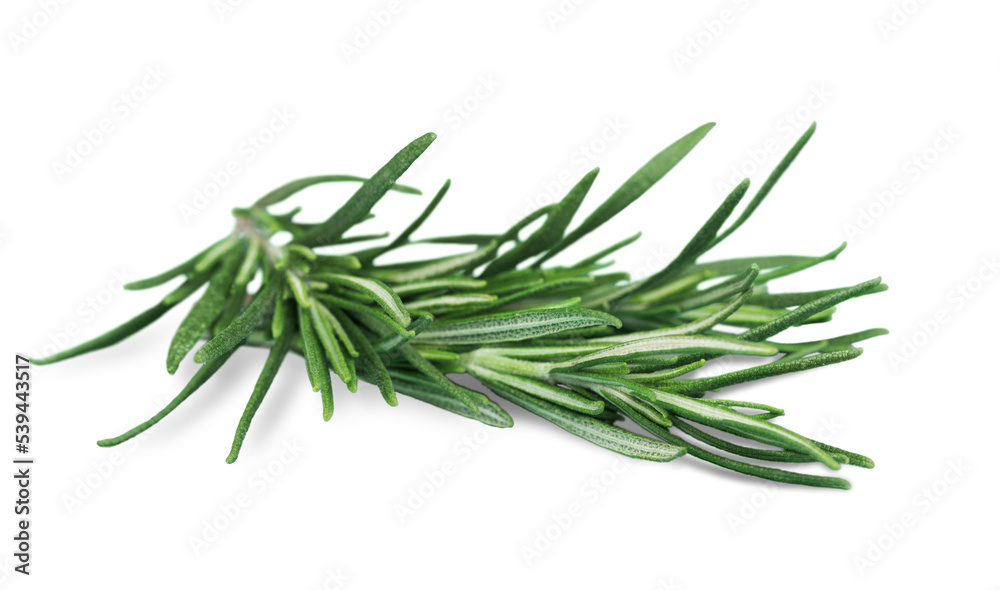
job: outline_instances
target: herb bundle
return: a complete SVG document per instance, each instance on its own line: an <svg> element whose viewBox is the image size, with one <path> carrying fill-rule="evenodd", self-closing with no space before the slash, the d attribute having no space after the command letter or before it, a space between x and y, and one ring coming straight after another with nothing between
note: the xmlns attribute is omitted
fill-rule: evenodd
<svg viewBox="0 0 1000 590"><path fill-rule="evenodd" d="M248 208L235 209L236 225L229 235L164 273L125 285L132 290L156 287L181 277L184 281L154 306L100 337L35 362L51 363L110 346L139 331L205 287L175 333L167 352L167 369L172 375L186 356L203 340L192 358L202 365L178 395L154 417L117 437L98 441L101 446L115 446L141 433L171 413L224 365L240 346L266 347L270 351L238 424L227 462L236 461L253 419L288 353L300 354L326 421L333 415L335 387L356 391L359 379L375 385L390 406L400 393L494 427L511 427L512 417L490 397L454 382L449 375L467 372L497 396L591 442L626 456L664 462L688 454L733 471L779 482L848 489L845 479L794 472L759 463L816 463L837 471L843 464L872 468L869 458L810 439L774 423L783 410L763 404L705 396L727 386L851 360L862 354L857 342L886 333L881 328L809 342L775 342L772 337L801 324L829 321L838 303L886 289L878 278L849 287L815 292L772 293L768 282L835 258L843 246L823 256L756 256L705 262L703 256L748 220L813 134L815 124L804 133L732 223L724 226L749 190L749 180L738 184L669 265L641 281L610 270L608 256L638 239L636 234L573 264L553 265L548 261L624 210L668 172L714 127L707 123L659 152L572 230L571 223L599 173L596 169L585 175L559 202L537 209L502 233L412 238L450 190L447 181L413 222L387 244L366 247L389 234L348 235L353 226L372 217L372 207L389 192L421 193L396 181L436 137L430 133L408 144L370 178L330 175L302 178L275 189ZM295 221L299 208L280 214L270 209L308 187L337 181L361 184L345 204L320 224ZM379 257L415 243L451 244L469 250L455 255L379 265ZM713 361L731 355L770 357L771 362L713 375ZM647 433L642 435L614 425L628 417ZM329 248L351 244L352 254L332 254Z"/></svg>

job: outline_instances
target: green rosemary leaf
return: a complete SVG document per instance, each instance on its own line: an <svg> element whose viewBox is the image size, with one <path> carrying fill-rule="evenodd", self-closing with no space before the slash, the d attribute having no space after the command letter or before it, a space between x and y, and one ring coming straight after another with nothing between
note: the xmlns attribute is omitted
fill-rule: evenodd
<svg viewBox="0 0 1000 590"><path fill-rule="evenodd" d="M587 267L596 263L602 260L611 254L629 245L641 238L642 232L637 233L606 248L589 257L586 258L573 265L574 268ZM536 266L541 266L542 262L536 262Z"/></svg>
<svg viewBox="0 0 1000 590"><path fill-rule="evenodd" d="M782 317L786 310L746 304L731 314L721 323L734 326L746 326L753 327L768 323ZM689 310L678 315L677 319L688 321L700 321L709 316L715 315L722 307L718 304L710 304L703 307ZM831 307L806 318L799 324L805 324L825 322L831 320L836 308Z"/></svg>
<svg viewBox="0 0 1000 590"><path fill-rule="evenodd" d="M396 388L398 392L464 417L476 420L490 426L504 428L513 426L513 420L506 411L483 395L477 392L468 390L468 394L476 406L476 411L471 411L467 406L445 391L434 382L419 375L390 370Z"/></svg>
<svg viewBox="0 0 1000 590"><path fill-rule="evenodd" d="M592 185L599 171L596 168L583 177L555 207L548 211L545 222L526 239L491 262L482 273L483 277L492 276L515 267L524 260L541 253L555 244L563 237L565 231Z"/></svg>
<svg viewBox="0 0 1000 590"><path fill-rule="evenodd" d="M669 146L655 156L634 174L617 190L576 228L564 237L541 258L540 263L551 258L616 215L637 199L679 163L701 140L714 126L714 123L708 123L696 129Z"/></svg>
<svg viewBox="0 0 1000 590"><path fill-rule="evenodd" d="M710 272L717 276L723 276L737 274L746 269L750 264L757 264L760 269L764 270L801 263L809 260L812 257L793 255L780 255L776 256L762 256L726 259L709 262L700 262L687 267L686 273Z"/></svg>
<svg viewBox="0 0 1000 590"><path fill-rule="evenodd" d="M204 345L195 355L194 360L200 363L211 360L238 346L253 330L264 316L273 308L276 296L282 287L281 280L274 279L265 282L247 309L230 324Z"/></svg>
<svg viewBox="0 0 1000 590"><path fill-rule="evenodd" d="M697 440L729 453L758 460L791 463L803 463L816 462L812 456L793 451L755 448L737 444L710 434L692 424L675 417L672 422L680 431ZM848 458L831 453L837 459L846 459L840 463L846 463Z"/></svg>
<svg viewBox="0 0 1000 590"><path fill-rule="evenodd" d="M218 318L211 327L210 335L213 336L219 333L233 322L238 315L242 312L247 299L247 293L246 284L242 285L234 284L231 292Z"/></svg>
<svg viewBox="0 0 1000 590"><path fill-rule="evenodd" d="M152 427L172 412L220 369L235 351L234 349L204 364L171 402L158 412L150 419L122 434L116 437L100 440L96 443L102 447L112 447L127 441Z"/></svg>
<svg viewBox="0 0 1000 590"><path fill-rule="evenodd" d="M626 303L619 305L618 309L625 310L632 309L628 302L633 302L640 307L661 301L693 289L702 282L715 277L716 273L708 271L690 273L682 277L669 281L658 287L637 294L629 298Z"/></svg>
<svg viewBox="0 0 1000 590"><path fill-rule="evenodd" d="M784 359L758 366L727 373L713 377L696 379L675 380L658 385L661 389L675 393L694 394L723 388L742 383L779 375L816 368L854 359L862 354L863 350L859 347L840 351L820 354L803 358L788 360Z"/></svg>
<svg viewBox="0 0 1000 590"><path fill-rule="evenodd" d="M567 279L590 279L597 283L616 283L623 280L629 280L630 276L627 272L620 272L608 273L597 275L596 272L609 267L614 263L609 261L592 264L587 266L559 267L545 269L541 268L534 269L546 281L553 281Z"/></svg>
<svg viewBox="0 0 1000 590"><path fill-rule="evenodd" d="M250 398L238 424L231 450L225 461L230 464L236 461L253 418L260 406L276 375L284 358L287 354L296 333L293 322L289 322L284 325L282 333L276 338L261 372ZM291 305L286 301L279 304L283 306Z"/></svg>
<svg viewBox="0 0 1000 590"><path fill-rule="evenodd" d="M827 312L837 304L850 299L884 290L879 288L881 278L876 278L851 287L837 290L829 294L802 305L767 322L750 329L735 337L741 340L756 342L760 342L791 327L806 323L812 318ZM676 356L676 362L681 364L699 360L689 355ZM720 355L703 355L704 360L710 360ZM785 345L786 349L790 346L794 349L795 345Z"/></svg>
<svg viewBox="0 0 1000 590"><path fill-rule="evenodd" d="M749 289L734 297L727 303L720 306L712 312L699 319L678 326L643 332L634 332L630 334L610 336L594 339L598 342L623 342L639 338L646 338L666 336L697 334L723 322L743 306L753 293L752 289Z"/></svg>
<svg viewBox="0 0 1000 590"><path fill-rule="evenodd" d="M261 250L260 243L256 240L250 240L242 261L233 282L237 286L244 286L248 284L256 272L260 260Z"/></svg>
<svg viewBox="0 0 1000 590"><path fill-rule="evenodd" d="M324 421L329 421L332 417L334 406L332 383L330 368L324 355L324 351L312 323L308 309L301 306L296 306L297 312L299 331L301 335L303 355L306 362L307 372L313 391L321 393L322 410Z"/></svg>
<svg viewBox="0 0 1000 590"><path fill-rule="evenodd" d="M461 402L471 411L477 411L478 407L474 400L473 392L456 384L450 380L430 362L423 358L411 344L404 344L398 348L404 358L412 367L432 380L446 393Z"/></svg>
<svg viewBox="0 0 1000 590"><path fill-rule="evenodd" d="M659 383L668 382L679 376L697 370L705 365L705 359L687 364L659 371L647 372L639 372L632 370L626 379L652 387L659 387Z"/></svg>
<svg viewBox="0 0 1000 590"><path fill-rule="evenodd" d="M697 352L769 356L778 353L777 349L769 345L763 345L738 340L733 338L693 335L646 338L609 346L605 349L552 365L554 369L578 369L598 364L620 361L662 354L675 354L685 352Z"/></svg>
<svg viewBox="0 0 1000 590"><path fill-rule="evenodd" d="M562 309L576 307L580 306L582 300L579 296L567 299L539 305L540 308L549 309Z"/></svg>
<svg viewBox="0 0 1000 590"><path fill-rule="evenodd" d="M498 241L492 241L472 252L433 260L407 270L386 273L382 278L393 283L407 283L413 281L421 281L444 276L478 266L493 256L498 248Z"/></svg>
<svg viewBox="0 0 1000 590"><path fill-rule="evenodd" d="M394 384L388 371L377 352L361 330L350 318L347 314L339 310L332 310L348 335L356 344L360 354L359 359L362 371L366 373L371 381L377 386L384 400L391 406L398 405Z"/></svg>
<svg viewBox="0 0 1000 590"><path fill-rule="evenodd" d="M193 268L193 272L198 273L207 270L223 257L227 255L232 249L236 247L240 240L234 235L223 240L212 247L196 262Z"/></svg>
<svg viewBox="0 0 1000 590"><path fill-rule="evenodd" d="M605 336L614 333L617 328L613 325L600 325L583 328L566 330L549 336L532 339L525 342L534 345L542 346L551 345L561 345L574 342L578 342L583 339Z"/></svg>
<svg viewBox="0 0 1000 590"><path fill-rule="evenodd" d="M408 326L407 331L403 334L397 333L388 335L380 339L372 344L373 349L379 353L386 354L394 352L400 346L408 342L433 322L434 316L428 313L422 313Z"/></svg>
<svg viewBox="0 0 1000 590"><path fill-rule="evenodd" d="M774 308L785 308L798 306L814 300L837 292L840 289L831 289L807 292L768 293L765 289L760 292L755 291L748 303L756 305ZM887 290L888 286L882 283L875 287L867 294L873 294Z"/></svg>
<svg viewBox="0 0 1000 590"><path fill-rule="evenodd" d="M751 416L752 418L760 420L770 420L776 417L783 416L785 413L762 412ZM841 456L832 452L831 455L832 457L842 464L846 463L846 460Z"/></svg>
<svg viewBox="0 0 1000 590"><path fill-rule="evenodd" d="M211 251L219 245L229 239L228 237L221 239L192 257L174 267L155 276L125 284L123 289L130 290L142 290L161 285L169 281L174 278L193 272L195 266L207 253Z"/></svg>
<svg viewBox="0 0 1000 590"><path fill-rule="evenodd" d="M372 298L366 294L360 291L356 291L335 286L332 289L327 282L327 289L322 290L318 290L312 294L314 298L319 296L324 290L330 293L334 293L339 297L346 299L361 305L382 311L378 306L373 304ZM390 317L390 321L394 321Z"/></svg>
<svg viewBox="0 0 1000 590"><path fill-rule="evenodd" d="M471 306L477 311L485 304L496 302L498 298L494 295L477 293L469 294L456 294L444 295L416 300L406 304L407 310L411 312L423 311L424 312L437 313L461 308Z"/></svg>
<svg viewBox="0 0 1000 590"><path fill-rule="evenodd" d="M253 207L266 207L281 202L304 189L317 184L332 182L359 182L364 183L370 180L362 177L347 175L323 175L303 178L290 182L273 190L256 201ZM399 192L420 195L421 191L411 187L395 184L388 189Z"/></svg>
<svg viewBox="0 0 1000 590"><path fill-rule="evenodd" d="M848 490L852 487L847 480L838 477L822 476L794 472L751 464L721 456L684 441L680 438L671 436L667 439L664 435L663 439L674 444L684 444L688 454L705 461L742 474L782 483Z"/></svg>
<svg viewBox="0 0 1000 590"><path fill-rule="evenodd" d="M733 224L714 239L710 247L713 247L730 235L748 219L772 189L776 183L795 159L815 132L816 126L814 121L797 141L762 185L745 209Z"/></svg>
<svg viewBox="0 0 1000 590"><path fill-rule="evenodd" d="M733 408L739 408L760 410L763 412L756 414L749 414L749 417L759 419L764 415L768 415L769 419L771 417L785 416L784 410L770 405L759 403L736 400L722 399L707 399L703 401L713 404Z"/></svg>
<svg viewBox="0 0 1000 590"><path fill-rule="evenodd" d="M369 250L358 254L358 258L363 261L366 266L371 264L376 258L390 251L398 248L408 243L411 235L418 229L419 229L436 208L449 190L451 181L448 179L430 202L416 219L400 234L389 244L385 246Z"/></svg>
<svg viewBox="0 0 1000 590"><path fill-rule="evenodd" d="M515 223L500 237L499 242L503 244L510 241L520 242L519 234L524 229L530 225L535 221L548 215L555 205L546 205L534 210Z"/></svg>
<svg viewBox="0 0 1000 590"><path fill-rule="evenodd" d="M704 290L698 291L676 303L677 307L684 311L700 308L740 293L744 293L753 287L760 268L753 264L742 274L718 285Z"/></svg>
<svg viewBox="0 0 1000 590"><path fill-rule="evenodd" d="M315 262L316 269L320 271L335 272L343 272L346 270L359 270L362 266L360 261L356 256L350 255L317 255Z"/></svg>
<svg viewBox="0 0 1000 590"><path fill-rule="evenodd" d="M605 349L608 345L597 343L588 342L581 344L568 344L548 346L513 346L498 348L480 348L479 353L499 355L511 358L556 360L562 357L572 358L584 354Z"/></svg>
<svg viewBox="0 0 1000 590"><path fill-rule="evenodd" d="M346 361L348 369L349 378L346 383L349 391L353 393L357 392L358 384L358 380L355 361L353 357L347 357Z"/></svg>
<svg viewBox="0 0 1000 590"><path fill-rule="evenodd" d="M307 308L312 306L312 300L305 285L296 272L290 271L285 271L285 277L291 292L299 306Z"/></svg>
<svg viewBox="0 0 1000 590"><path fill-rule="evenodd" d="M540 295L547 292L560 291L570 287L580 287L593 285L594 281L593 277L574 277L572 278L560 279L544 282L540 284L531 286L500 298L495 297L492 301L470 308L459 309L449 315L449 319L457 317L467 316L474 313L481 314L487 311L504 307L521 300ZM554 309L550 306L543 305L548 309Z"/></svg>
<svg viewBox="0 0 1000 590"><path fill-rule="evenodd" d="M850 484L846 480L834 477L803 474L746 463L718 455L688 442L671 434L668 429L647 418L627 405L621 404L609 398L620 410L653 435L669 443L685 448L688 454L694 457L730 470L747 475L784 483L843 489L850 489Z"/></svg>
<svg viewBox="0 0 1000 590"><path fill-rule="evenodd" d="M169 302L165 299L115 328L95 338L70 348L39 359L32 359L33 363L40 365L50 364L111 346L129 337L157 320L184 298L174 298ZM202 273L190 278L171 294L190 294L199 288L208 278L208 273Z"/></svg>
<svg viewBox="0 0 1000 590"><path fill-rule="evenodd" d="M882 278L878 277L851 287L839 290L831 294L802 305L791 311L765 324L747 331L739 336L740 339L756 342L770 337L788 328L799 324L814 315L849 299L871 293L880 283Z"/></svg>
<svg viewBox="0 0 1000 590"><path fill-rule="evenodd" d="M323 319L330 327L339 340L350 357L357 357L359 354L352 341L335 315L325 306L319 304L319 312Z"/></svg>
<svg viewBox="0 0 1000 590"><path fill-rule="evenodd" d="M810 439L818 447L830 453L843 457L847 459L846 464L848 464L868 469L874 468L874 461L866 456L855 453L818 441Z"/></svg>
<svg viewBox="0 0 1000 590"><path fill-rule="evenodd" d="M334 242L341 238L346 231L367 216L372 208L385 194L393 186L395 182L426 149L436 138L435 134L429 133L415 140L405 147L359 188L357 192L339 209L325 221L298 238L296 242L308 246L315 246Z"/></svg>
<svg viewBox="0 0 1000 590"><path fill-rule="evenodd" d="M608 407L618 409L627 415L632 416L621 409L622 406L627 407L629 412L634 412L650 422L662 427L667 428L673 424L672 420L662 411L658 408L652 405L622 393L610 387L596 387L594 391L597 396L608 401Z"/></svg>
<svg viewBox="0 0 1000 590"><path fill-rule="evenodd" d="M456 374L469 373L464 365L453 362L439 361L441 362L436 362L436 366L442 373L449 374ZM420 350L426 350L425 348Z"/></svg>
<svg viewBox="0 0 1000 590"><path fill-rule="evenodd" d="M641 283L637 289L642 291L655 288L675 278L679 272L693 263L711 247L722 225L731 214L748 189L750 181L745 179L734 188L712 215L702 226L674 259L665 267Z"/></svg>
<svg viewBox="0 0 1000 590"><path fill-rule="evenodd" d="M376 321L380 325L403 337L410 338L414 336L413 332L407 328L402 326L378 307L366 305L343 298L323 293L314 293L314 298L331 304L337 307L350 311L360 317L364 317Z"/></svg>
<svg viewBox="0 0 1000 590"><path fill-rule="evenodd" d="M839 469L841 465L825 451L819 448L808 439L777 425L764 421L756 420L744 414L703 401L657 389L653 389L658 404L664 406L673 414L727 432L759 442L810 455L831 469Z"/></svg>
<svg viewBox="0 0 1000 590"><path fill-rule="evenodd" d="M870 329L820 341L816 341L796 343L785 343L767 342L777 348L782 352L794 352L803 348L811 348L816 345L821 343L825 343L822 349L825 352L830 352L852 348L855 343L868 339L888 334L888 330L878 328L876 329Z"/></svg>
<svg viewBox="0 0 1000 590"><path fill-rule="evenodd" d="M601 414L604 410L604 404L575 393L571 390L527 378L496 372L484 367L473 365L468 368L471 374L484 382L500 383L514 389L523 394L532 396L580 413L591 415Z"/></svg>
<svg viewBox="0 0 1000 590"><path fill-rule="evenodd" d="M191 275L185 282L169 293L163 298L162 303L172 307L193 294L203 286L209 279L212 273L212 269L207 269L196 274Z"/></svg>
<svg viewBox="0 0 1000 590"><path fill-rule="evenodd" d="M784 354L781 358L782 361L790 361L798 359L821 352L829 345L829 342L824 340L817 343L811 347L802 347L792 352Z"/></svg>
<svg viewBox="0 0 1000 590"><path fill-rule="evenodd" d="M468 319L437 322L416 337L415 341L437 344L461 345L472 344L484 344L517 341L535 338L577 328L601 325L621 326L621 322L612 316L597 311L581 308L546 309L499 313Z"/></svg>
<svg viewBox="0 0 1000 590"><path fill-rule="evenodd" d="M659 442L610 425L592 417L568 410L559 406L520 392L499 382L487 381L486 385L499 396L549 421L563 429L592 443L625 456L653 461L666 462L681 456L686 452L684 447Z"/></svg>
<svg viewBox="0 0 1000 590"><path fill-rule="evenodd" d="M347 364L347 360L342 349L339 344L333 328L327 320L327 315L320 312L327 308L318 302L308 309L312 325L325 351L334 371L344 383L348 383L351 379L350 371Z"/></svg>
<svg viewBox="0 0 1000 590"><path fill-rule="evenodd" d="M511 271L490 279L483 291L496 295L505 295L539 286L545 283L546 278L540 274L536 269L528 269Z"/></svg>
<svg viewBox="0 0 1000 590"><path fill-rule="evenodd" d="M172 307L161 302L157 304L110 331L102 335L81 344L40 359L31 359L34 364L43 365L65 360L76 356L108 347L121 341L142 329L163 315Z"/></svg>
<svg viewBox="0 0 1000 590"><path fill-rule="evenodd" d="M278 302L273 309L271 321L271 330L272 338L277 338L282 331L289 312L289 307L281 304L280 302L290 298L290 289L286 286L282 295L278 297Z"/></svg>
<svg viewBox="0 0 1000 590"><path fill-rule="evenodd" d="M389 232L380 232L382 233L368 234L363 234L352 236L347 236L339 238L330 242L329 245L343 245L386 238L390 235Z"/></svg>
<svg viewBox="0 0 1000 590"><path fill-rule="evenodd" d="M465 245L486 246L491 242L498 241L501 236L496 234L460 234L456 235L438 236L414 241L410 243L439 244L454 244Z"/></svg>
<svg viewBox="0 0 1000 590"><path fill-rule="evenodd" d="M624 361L616 362L596 365L592 365L586 369L588 372L598 374L621 375L629 374L629 368L628 363Z"/></svg>
<svg viewBox="0 0 1000 590"><path fill-rule="evenodd" d="M460 361L460 355L450 351L431 348L427 348L415 347L415 349L420 355L424 359L436 362L443 362L454 363Z"/></svg>
<svg viewBox="0 0 1000 590"><path fill-rule="evenodd" d="M410 317L398 295L390 288L379 280L355 277L341 274L317 273L314 278L326 281L332 284L340 285L363 293L373 300L389 315L402 326L408 325L411 321Z"/></svg>
<svg viewBox="0 0 1000 590"><path fill-rule="evenodd" d="M291 243L285 246L285 250L290 254L295 254L308 261L315 261L317 258L317 254L309 248L295 243Z"/></svg>
<svg viewBox="0 0 1000 590"><path fill-rule="evenodd" d="M758 284L763 284L780 277L789 275L809 268L823 262L835 259L847 246L847 241L843 243L827 254L809 259L796 264L788 265L774 269L769 272L761 274L758 279Z"/></svg>
<svg viewBox="0 0 1000 590"><path fill-rule="evenodd" d="M198 300L178 327L168 349L166 364L168 373L174 374L181 361L202 336L218 318L224 307L241 260L238 253L230 254L211 276L208 288L202 297Z"/></svg>
<svg viewBox="0 0 1000 590"><path fill-rule="evenodd" d="M434 279L423 281L417 281L396 286L392 289L401 297L442 290L462 290L481 289L487 285L487 281L461 277L451 277L447 278Z"/></svg>

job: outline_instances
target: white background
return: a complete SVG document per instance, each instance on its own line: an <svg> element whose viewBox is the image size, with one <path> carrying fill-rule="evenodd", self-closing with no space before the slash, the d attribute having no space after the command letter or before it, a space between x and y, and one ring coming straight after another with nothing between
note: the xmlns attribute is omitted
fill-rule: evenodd
<svg viewBox="0 0 1000 590"><path fill-rule="evenodd" d="M337 395L335 419L325 424L298 358L289 359L262 407L237 464L222 462L265 353L249 349L138 444L110 451L93 444L141 422L177 392L196 367L189 359L173 378L162 369L166 344L185 311L178 310L121 346L33 372L33 576L12 573L12 541L3 542L3 585L46 588L99 584L113 588L240 587L254 588L547 587L707 588L998 587L995 447L997 282L983 259L997 256L997 4L989 2L625 2L562 3L552 2L246 2L220 14L217 2L70 2L46 19L42 1L10 0L3 7L2 175L3 352L38 354L52 340L77 345L150 306L163 292L120 293L116 276L138 279L171 266L230 230L230 210L293 178L322 173L371 174L407 141L433 129L439 144L404 178L426 196L390 195L371 228L398 231L447 177L453 190L422 234L497 230L546 201L545 187L601 166L587 211L662 147L708 120L719 125L665 181L566 259L643 230L644 238L617 256L619 267L641 277L677 251L720 201L737 166L758 184L809 121L819 121L815 137L754 218L716 252L716 256L827 252L845 239L850 245L837 261L774 285L791 289L832 288L883 275L891 291L841 305L833 323L800 329L795 340L885 326L892 334L864 344L867 353L854 362L738 388L731 395L787 408L782 424L874 457L876 470L844 469L851 492L764 485L685 458L666 465L632 463L601 493L587 483L617 466L616 457L515 408L515 428L491 431L406 397L392 410L371 387ZM457 470L402 523L396 507L448 460ZM583 512L530 564L523 551L575 502ZM242 493L250 504L200 553L190 543ZM327 216L351 187L319 188L297 199L314 219ZM106 117L111 124L98 145L69 172L54 169ZM239 172L192 216L181 214L233 159ZM276 108L292 118L253 159L243 143L268 127ZM1 428L14 429L9 372ZM884 206L875 195L897 182L902 191ZM3 538L14 533L13 515L4 507ZM14 489L6 476L1 503L12 506ZM269 466L280 474L269 482L254 475ZM279 463L286 443L303 449ZM120 101L123 93L144 97L131 107Z"/></svg>

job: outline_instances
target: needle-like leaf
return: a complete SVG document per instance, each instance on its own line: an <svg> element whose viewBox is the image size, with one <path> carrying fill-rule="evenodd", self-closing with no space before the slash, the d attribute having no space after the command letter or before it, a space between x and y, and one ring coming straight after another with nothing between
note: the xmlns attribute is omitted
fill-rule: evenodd
<svg viewBox="0 0 1000 590"><path fill-rule="evenodd" d="M273 381L285 356L289 350L295 334L293 322L288 322L281 333L275 341L273 345L242 416L238 424L231 450L226 459L226 463L233 463L237 459L243 443L252 421ZM290 305L286 301L281 305Z"/></svg>
<svg viewBox="0 0 1000 590"><path fill-rule="evenodd" d="M641 196L680 162L704 137L714 127L714 123L708 123L696 129L672 144L655 156L634 174L617 190L576 228L563 238L542 257L540 263L548 260L615 216Z"/></svg>
<svg viewBox="0 0 1000 590"><path fill-rule="evenodd" d="M513 420L506 411L483 395L470 389L466 391L476 408L474 411L451 395L433 381L421 375L396 371L390 371L393 381L398 392L464 417L474 419L490 426L505 428L513 426Z"/></svg>
<svg viewBox="0 0 1000 590"><path fill-rule="evenodd" d="M378 387L383 398L391 407L398 404L393 382L388 371L379 355L360 329L351 320L346 313L334 309L333 312L341 323L347 334L356 343L360 356L360 361L362 369L373 383Z"/></svg>
<svg viewBox="0 0 1000 590"><path fill-rule="evenodd" d="M480 366L474 365L469 367L470 372L482 381L499 383L516 389L521 392L583 414L598 415L604 411L604 404L578 394L568 389L551 385L524 377L495 372Z"/></svg>
<svg viewBox="0 0 1000 590"><path fill-rule="evenodd" d="M685 454L685 448L643 437L605 423L592 417L572 411L523 393L513 388L498 382L487 381L487 385L493 392L507 400L549 421L563 429L592 443L622 455L653 461L667 462Z"/></svg>
<svg viewBox="0 0 1000 590"><path fill-rule="evenodd" d="M178 328L172 340L168 351L166 364L168 373L174 374L181 361L201 337L218 318L224 307L235 277L241 258L235 253L227 257L213 274L209 282L209 286L202 297L191 309Z"/></svg>
<svg viewBox="0 0 1000 590"><path fill-rule="evenodd" d="M332 284L339 285L361 292L368 296L398 323L402 326L408 325L411 319L398 295L390 288L382 282L375 279L368 279L339 274L317 273L316 278Z"/></svg>
<svg viewBox="0 0 1000 590"><path fill-rule="evenodd" d="M266 207L281 202L304 189L317 184L333 182L359 182L364 183L370 180L362 177L347 175L322 175L318 176L308 177L292 181L273 190L259 199L254 203L254 207ZM418 195L422 192L412 187L394 184L389 190Z"/></svg>
<svg viewBox="0 0 1000 590"><path fill-rule="evenodd" d="M581 179L555 207L548 211L545 222L526 239L490 263L482 273L484 277L492 276L504 271L515 268L519 263L552 247L562 236L592 185L599 171L595 168Z"/></svg>
<svg viewBox="0 0 1000 590"><path fill-rule="evenodd" d="M125 339L139 331L161 317L175 305L191 294L207 281L209 277L208 273L201 273L190 278L162 301L115 328L95 338L78 345L43 358L33 358L32 363L39 365L44 365L64 360L111 346Z"/></svg>
<svg viewBox="0 0 1000 590"><path fill-rule="evenodd" d="M376 248L357 254L358 259L364 262L365 265L369 265L378 257L385 253L400 247L408 243L410 237L429 217L437 207L448 191L451 182L449 178L444 184L427 206L415 220L389 244L385 246Z"/></svg>
<svg viewBox="0 0 1000 590"><path fill-rule="evenodd" d="M815 132L816 126L814 121L797 141L761 186L746 208L732 225L717 236L709 247L713 247L730 235L744 223L753 213L770 192L774 186L798 155Z"/></svg>
<svg viewBox="0 0 1000 590"><path fill-rule="evenodd" d="M361 186L358 190L346 203L324 222L313 228L297 239L296 242L308 246L314 246L332 243L341 238L346 231L366 217L374 205L394 186L395 182L426 149L436 138L436 134L428 133L412 142L395 155L392 159Z"/></svg>
<svg viewBox="0 0 1000 590"><path fill-rule="evenodd" d="M112 447L127 441L152 427L172 412L220 369L235 351L234 349L205 363L178 394L167 405L148 420L117 437L99 440L97 444L102 447Z"/></svg>
<svg viewBox="0 0 1000 590"><path fill-rule="evenodd" d="M853 359L861 355L863 350L859 347L840 351L820 354L803 358L791 360L784 359L751 368L730 372L714 377L693 379L675 380L659 383L659 388L669 392L688 394L695 394L769 377L821 367Z"/></svg>
<svg viewBox="0 0 1000 590"><path fill-rule="evenodd" d="M195 354L194 361L201 363L206 362L221 355L238 346L255 328L263 316L273 308L276 296L282 287L281 280L272 280L266 282L259 292L255 296L249 307L229 325L210 340Z"/></svg>
<svg viewBox="0 0 1000 590"><path fill-rule="evenodd" d="M307 368L307 372L313 391L320 392L322 405L323 418L326 422L332 417L334 409L332 382L329 365L324 354L324 350L313 326L309 311L301 306L296 306L299 332L301 336L302 346Z"/></svg>
<svg viewBox="0 0 1000 590"><path fill-rule="evenodd" d="M686 352L733 354L768 356L777 354L778 350L773 346L714 336L690 335L681 336L664 336L640 339L609 346L605 349L552 365L557 369L580 369L589 366L611 362L626 361L631 359L664 354L676 354Z"/></svg>
<svg viewBox="0 0 1000 590"><path fill-rule="evenodd" d="M425 330L414 340L431 344L460 345L483 344L518 341L536 338L576 328L601 325L621 326L620 320L604 313L582 308L570 308L566 309L543 309L501 313L460 320L439 322Z"/></svg>
<svg viewBox="0 0 1000 590"><path fill-rule="evenodd" d="M661 285L675 278L680 271L693 263L702 255L710 249L722 225L730 215L745 194L749 186L749 180L744 180L734 188L712 215L672 261L664 268L641 283L637 290L649 290Z"/></svg>

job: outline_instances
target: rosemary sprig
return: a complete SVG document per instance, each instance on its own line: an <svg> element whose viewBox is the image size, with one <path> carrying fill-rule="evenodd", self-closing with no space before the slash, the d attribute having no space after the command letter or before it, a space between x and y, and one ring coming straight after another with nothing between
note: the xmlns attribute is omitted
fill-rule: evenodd
<svg viewBox="0 0 1000 590"><path fill-rule="evenodd" d="M772 293L769 282L836 258L844 245L823 256L753 256L705 262L702 258L751 216L813 135L815 124L800 138L733 223L723 228L751 187L748 180L739 183L670 263L645 280L633 281L624 273L607 270L611 254L637 240L637 233L569 266L549 261L631 205L686 156L714 125L699 127L657 154L574 228L572 220L597 182L598 170L587 173L558 203L536 210L503 232L414 238L426 220L440 207L451 186L447 180L416 219L389 243L335 255L324 248L377 240L389 234L347 235L388 192L421 193L396 182L435 138L425 134L402 149L372 176L322 175L295 180L266 194L249 208L233 210L237 225L229 235L164 273L126 286L144 290L183 276L186 280L158 304L100 337L35 362L51 363L110 346L139 331L208 282L208 287L181 323L167 350L167 368L171 375L199 340L205 341L193 358L203 365L176 397L151 419L117 437L98 441L100 446L116 446L156 424L192 395L243 345L268 348L270 352L237 427L227 462L235 461L276 374L289 351L303 356L310 385L319 395L323 420L332 418L336 380L354 392L360 379L374 384L389 405L396 406L398 393L498 428L514 424L509 414L485 395L455 383L447 374L468 372L494 394L590 442L630 457L666 462L686 454L750 476L803 485L848 488L843 478L798 473L755 463L819 463L835 471L843 465L874 466L869 458L809 439L775 423L785 411L762 403L715 398L710 393L741 383L827 366L859 357L857 342L886 333L879 328L810 342L774 343L773 337L800 324L831 320L837 304L886 289L878 278L845 288L810 292ZM270 209L311 186L331 182L360 182L356 192L334 214L319 224L297 223L298 208L279 214ZM438 258L378 264L381 255L418 243L450 244L467 251ZM703 368L728 354L774 359L754 367L702 376ZM646 433L642 434L614 425L627 416ZM539 227L523 238L521 232L540 219ZM262 278L255 292L246 291L255 276Z"/></svg>

